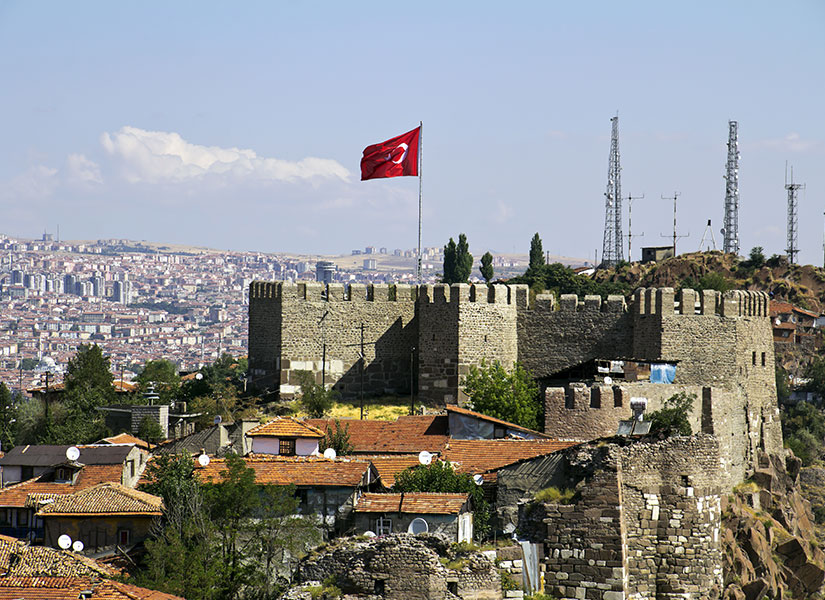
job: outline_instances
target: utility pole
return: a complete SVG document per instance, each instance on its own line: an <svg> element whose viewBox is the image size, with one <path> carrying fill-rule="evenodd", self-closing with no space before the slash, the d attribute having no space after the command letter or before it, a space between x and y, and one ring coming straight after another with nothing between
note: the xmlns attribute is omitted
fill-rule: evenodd
<svg viewBox="0 0 825 600"><path fill-rule="evenodd" d="M798 189L805 189L805 184L794 183L793 178L793 167L790 168L790 182L788 182L788 165L786 161L785 184L784 188L788 191L787 210L787 245L786 252L788 256L789 264L796 264L796 257L799 251L798 244Z"/></svg>
<svg viewBox="0 0 825 600"><path fill-rule="evenodd" d="M638 199L644 199L645 195L637 197L630 195L626 198L628 201L628 235L627 233L628 241L628 261L632 261L632 238L634 237L632 233L632 204L633 200ZM644 237L644 232L635 236L636 237Z"/></svg>
<svg viewBox="0 0 825 600"><path fill-rule="evenodd" d="M623 260L623 237L622 233L621 188L620 178L621 172L618 133L618 114L611 119L612 127L609 160L607 189L605 193L605 221L602 256L602 266L607 267L614 266Z"/></svg>
<svg viewBox="0 0 825 600"><path fill-rule="evenodd" d="M723 236L723 253L739 253L738 215L739 201L738 175L740 154L738 148L738 121L729 121L729 136L725 179L726 183L726 189L724 209L724 219L722 232Z"/></svg>
<svg viewBox="0 0 825 600"><path fill-rule="evenodd" d="M683 235L677 234L677 198L681 195L680 192L674 192L673 197L661 196L661 199L666 200L673 199L673 220L672 243L674 257L677 257L676 245L677 247L677 239L689 237L690 233L688 233ZM659 234L663 237L670 237L664 234Z"/></svg>

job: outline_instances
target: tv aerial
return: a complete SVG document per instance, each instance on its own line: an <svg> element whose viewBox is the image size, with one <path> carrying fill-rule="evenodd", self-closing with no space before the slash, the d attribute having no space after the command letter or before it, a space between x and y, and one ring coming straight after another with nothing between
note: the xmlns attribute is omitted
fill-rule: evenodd
<svg viewBox="0 0 825 600"><path fill-rule="evenodd" d="M483 476L480 474L475 474L474 476L473 474L473 479L474 483L478 486L482 485L483 481Z"/></svg>

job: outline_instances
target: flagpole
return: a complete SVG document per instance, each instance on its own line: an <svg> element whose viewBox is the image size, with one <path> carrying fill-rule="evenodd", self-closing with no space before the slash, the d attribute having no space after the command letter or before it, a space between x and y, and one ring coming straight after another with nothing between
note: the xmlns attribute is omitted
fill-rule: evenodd
<svg viewBox="0 0 825 600"><path fill-rule="evenodd" d="M422 174L423 170L422 168L423 162L422 158L423 136L423 121L420 121L419 136L418 166L419 184L418 226L418 245L417 268L417 281L420 286L422 283L422 264L421 243L422 221L422 195L423 189Z"/></svg>

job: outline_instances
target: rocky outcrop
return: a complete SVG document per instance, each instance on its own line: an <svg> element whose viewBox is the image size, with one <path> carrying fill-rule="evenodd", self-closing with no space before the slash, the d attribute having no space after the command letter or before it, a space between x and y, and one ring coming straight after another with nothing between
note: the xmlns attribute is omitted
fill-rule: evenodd
<svg viewBox="0 0 825 600"><path fill-rule="evenodd" d="M750 600L817 597L825 579L825 555L818 549L810 505L802 495L799 483L801 461L789 452L784 456L767 456L762 452L758 458L758 467L749 481L735 488L734 493L723 500L722 525L722 539L725 585L724 599Z"/></svg>
<svg viewBox="0 0 825 600"><path fill-rule="evenodd" d="M314 551L301 562L296 573L295 580L302 584L288 591L286 598L301 598L312 582L323 582L326 586L339 588L348 598L366 599L376 596L392 600L498 600L502 598L500 575L493 561L484 554L451 544L443 538L433 535L394 534L377 538L357 537L341 538Z"/></svg>

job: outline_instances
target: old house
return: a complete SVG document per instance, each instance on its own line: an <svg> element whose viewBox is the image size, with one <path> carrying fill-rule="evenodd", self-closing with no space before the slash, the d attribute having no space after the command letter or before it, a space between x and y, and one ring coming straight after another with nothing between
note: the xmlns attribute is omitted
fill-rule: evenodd
<svg viewBox="0 0 825 600"><path fill-rule="evenodd" d="M256 456L244 459L246 466L255 470L255 484L262 485L294 486L299 502L299 513L306 515L315 515L326 534L338 533L349 525L353 508L359 495L367 492L380 490L382 486L377 471L370 461L344 458L328 459L321 457ZM226 470L225 459L214 459L206 466L196 466L195 474L205 483L221 483L221 473Z"/></svg>
<svg viewBox="0 0 825 600"><path fill-rule="evenodd" d="M39 598L51 600L183 600L181 597L108 579L85 577L15 577L13 578L0 578L0 600L19 600L23 598Z"/></svg>
<svg viewBox="0 0 825 600"><path fill-rule="evenodd" d="M265 454L287 456L308 456L318 453L319 440L324 437L324 432L307 423L291 417L278 417L247 431L246 436L252 439L252 447L251 451L257 454Z"/></svg>
<svg viewBox="0 0 825 600"><path fill-rule="evenodd" d="M408 492L387 494L377 493L365 493L358 499L354 508L354 522L356 531L362 532L371 531L378 535L385 535L393 533L438 533L455 542L471 541L473 532L473 516L471 509L469 494L453 493L436 493Z"/></svg>
<svg viewBox="0 0 825 600"><path fill-rule="evenodd" d="M71 494L59 496L41 506L37 514L44 522L44 544L54 547L58 546L58 538L64 534L76 541L82 541L87 552L98 552L116 547L127 548L147 538L153 520L161 516L162 501L159 497L114 483L103 483L96 486Z"/></svg>
<svg viewBox="0 0 825 600"><path fill-rule="evenodd" d="M770 315L772 322L774 343L790 343L810 346L812 349L814 342L814 335L819 314L788 303L770 301Z"/></svg>

